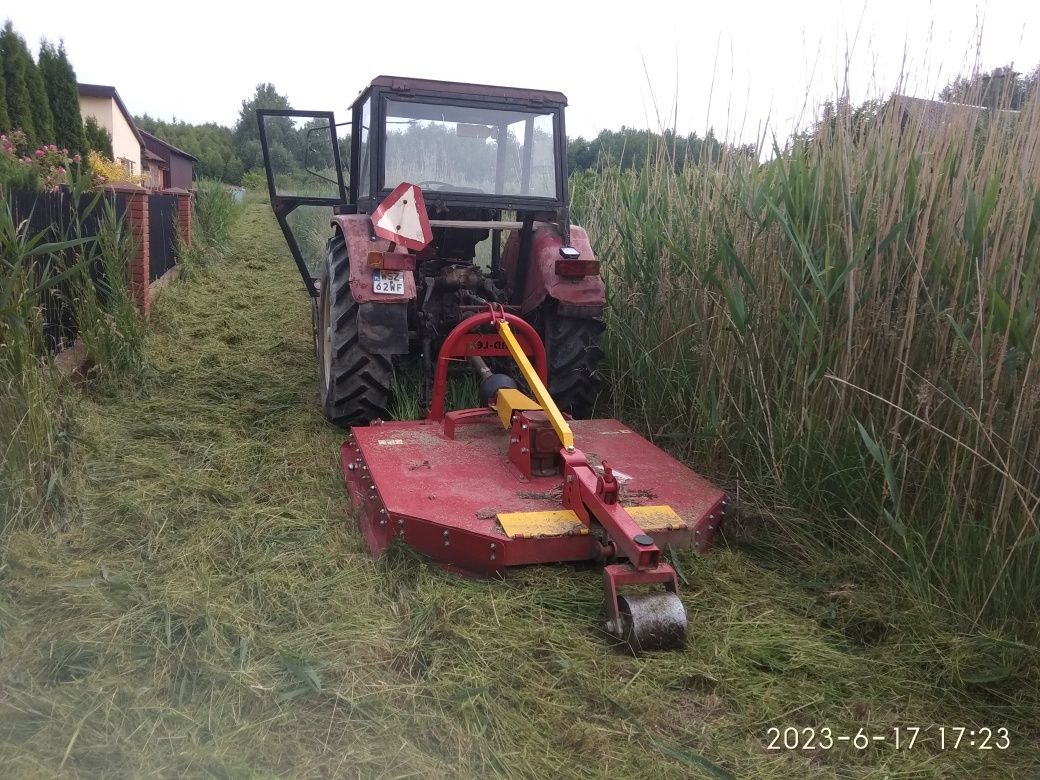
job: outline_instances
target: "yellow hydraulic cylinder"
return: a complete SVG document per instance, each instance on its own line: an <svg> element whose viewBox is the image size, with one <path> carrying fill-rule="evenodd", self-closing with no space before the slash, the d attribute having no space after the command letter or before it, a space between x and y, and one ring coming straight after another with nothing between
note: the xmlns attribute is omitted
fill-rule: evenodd
<svg viewBox="0 0 1040 780"><path fill-rule="evenodd" d="M557 434L563 447L569 452L574 451L574 441L571 429L512 332L508 322L503 319L497 321L497 327L500 335L506 344L508 351L518 366L524 378L539 404L549 419L550 423Z"/></svg>

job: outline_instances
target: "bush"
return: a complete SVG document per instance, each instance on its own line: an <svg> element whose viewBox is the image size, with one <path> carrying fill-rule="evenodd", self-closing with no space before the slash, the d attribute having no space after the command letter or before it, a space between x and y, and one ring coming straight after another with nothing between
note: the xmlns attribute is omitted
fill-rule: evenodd
<svg viewBox="0 0 1040 780"><path fill-rule="evenodd" d="M147 369L144 347L145 330L143 321L131 293L130 267L134 249L132 236L116 213L114 202L97 194L91 208L102 208L101 223L96 239L85 254L85 262L75 284L76 295L73 302L80 338L86 347L93 381L107 385L118 384L128 379L138 379Z"/></svg>
<svg viewBox="0 0 1040 780"><path fill-rule="evenodd" d="M242 177L242 184L247 190L264 191L267 189L267 181L265 171L258 169L254 169L245 173Z"/></svg>
<svg viewBox="0 0 1040 780"><path fill-rule="evenodd" d="M80 166L81 158L79 154L70 156L67 149L59 149L56 145L52 144L33 149L27 145L25 134L18 130L14 130L8 135L0 135L0 185L13 189L37 190L42 189L53 190L68 183L74 172Z"/></svg>
<svg viewBox="0 0 1040 780"><path fill-rule="evenodd" d="M146 178L144 175L132 175L120 164L106 157L96 150L91 150L88 154L88 162L94 186L99 187L112 183L118 183L123 182L142 186Z"/></svg>
<svg viewBox="0 0 1040 780"><path fill-rule="evenodd" d="M194 237L210 247L228 241L231 226L241 210L226 186L219 182L211 180L201 180L197 182L193 200L193 213Z"/></svg>

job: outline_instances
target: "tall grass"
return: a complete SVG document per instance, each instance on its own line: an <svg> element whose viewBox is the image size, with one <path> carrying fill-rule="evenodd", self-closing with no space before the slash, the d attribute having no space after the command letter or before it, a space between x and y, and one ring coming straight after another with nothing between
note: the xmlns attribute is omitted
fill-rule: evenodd
<svg viewBox="0 0 1040 780"><path fill-rule="evenodd" d="M127 380L138 380L149 370L145 350L145 325L131 293L130 265L134 251L133 235L118 216L112 201L97 196L89 208L100 209L100 227L87 252L81 275L76 281L73 301L80 338L85 345L94 384L126 385Z"/></svg>
<svg viewBox="0 0 1040 780"><path fill-rule="evenodd" d="M199 180L196 184L193 202L193 225L194 237L209 246L217 245L228 240L231 227L241 210L223 183L212 180Z"/></svg>
<svg viewBox="0 0 1040 780"><path fill-rule="evenodd" d="M883 560L927 599L950 612L967 631L988 630L1034 642L1040 617L1040 462L1040 405L1038 296L1040 237L1040 103L1034 98L1019 114L997 113L981 120L954 113L938 124L888 108L867 124L840 115L765 164L734 156L674 173L664 155L642 171L602 173L574 181L574 212L597 240L609 287L608 380L614 410L666 441L689 447L706 468L766 501L791 502L816 519L805 532L839 545L867 537L883 551Z"/></svg>
<svg viewBox="0 0 1040 780"><path fill-rule="evenodd" d="M56 225L36 234L28 233L28 222L17 222L6 197L0 210L0 541L15 527L33 527L53 516L51 511L62 503L62 478L71 449L74 427L70 410L74 397L72 385L56 368L43 338L45 299L62 298L73 313L86 353L86 364L92 387L140 377L147 364L144 353L144 327L129 291L129 261L133 251L131 236L125 232L112 203L99 195L86 195L87 177L72 182L70 201L75 205L69 223L60 231ZM99 209L103 210L97 235L88 235L84 223Z"/></svg>
<svg viewBox="0 0 1040 780"><path fill-rule="evenodd" d="M60 251L82 246L81 239L60 243L46 242L43 234L29 235L25 223L15 223L9 201L0 210L0 541L15 524L32 525L40 521L57 501L62 470L69 443L66 414L61 391L61 380L43 348L42 297L63 281L80 272L78 265L64 270L54 267Z"/></svg>

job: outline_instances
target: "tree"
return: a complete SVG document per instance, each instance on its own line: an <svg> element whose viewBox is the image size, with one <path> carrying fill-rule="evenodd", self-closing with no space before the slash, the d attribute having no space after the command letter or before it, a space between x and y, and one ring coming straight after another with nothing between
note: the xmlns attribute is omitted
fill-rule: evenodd
<svg viewBox="0 0 1040 780"><path fill-rule="evenodd" d="M110 133L104 128L99 125L94 117L88 117L84 123L84 154L92 150L96 151L109 159L113 159L112 139Z"/></svg>
<svg viewBox="0 0 1040 780"><path fill-rule="evenodd" d="M580 137L570 140L567 149L569 171L573 172L593 168L599 164L603 164L622 169L641 168L651 161L663 161L677 172L689 165L716 163L721 159L723 149L753 158L755 153L753 146L727 146L717 139L711 129L702 139L696 132L683 136L669 129L662 133L622 126L619 130L603 130L592 141Z"/></svg>
<svg viewBox="0 0 1040 780"><path fill-rule="evenodd" d="M21 129L26 135L28 141L32 146L39 143L34 122L29 85L28 68L33 63L23 55L23 51L27 52L24 42L14 30L12 21L8 20L0 33L0 69L4 78L6 90L6 105L9 125L11 129Z"/></svg>
<svg viewBox="0 0 1040 780"><path fill-rule="evenodd" d="M195 174L202 178L211 178L230 183L240 183L244 168L234 148L231 129L214 123L195 125L175 120L165 121L145 115L134 119L138 127L195 156L198 161L195 165Z"/></svg>
<svg viewBox="0 0 1040 780"><path fill-rule="evenodd" d="M1021 78L1024 96L1023 103L1034 98L1037 94L1037 90L1040 85L1040 63L1033 70Z"/></svg>
<svg viewBox="0 0 1040 780"><path fill-rule="evenodd" d="M54 141L58 146L66 148L73 152L86 152L83 123L79 107L78 88L76 75L68 59L62 41L56 51L53 45L46 41L42 43L39 58L39 68L43 77L46 90L54 121Z"/></svg>
<svg viewBox="0 0 1040 780"><path fill-rule="evenodd" d="M989 72L976 72L967 76L959 75L948 83L939 94L941 100L985 107L992 109L1006 109L1017 110L1021 108L1028 94L1035 85L1037 70L1023 77L1009 66L996 68Z"/></svg>
<svg viewBox="0 0 1040 780"><path fill-rule="evenodd" d="M235 150L245 170L262 167L263 160L259 139L259 132L256 114L256 109L292 109L288 98L278 93L274 85L270 83L260 83L251 98L242 101L239 117L233 131L233 141ZM285 146L288 153L292 153L296 136L291 118L281 118L267 122L268 142L274 152L275 146Z"/></svg>
<svg viewBox="0 0 1040 780"><path fill-rule="evenodd" d="M37 141L41 145L55 142L55 133L53 117L48 96L43 77L24 42L19 35L19 40L23 46L22 55L26 61L26 75L30 98L30 104Z"/></svg>
<svg viewBox="0 0 1040 780"><path fill-rule="evenodd" d="M6 85L3 72L2 63L0 63L0 132L7 131L13 129L7 110Z"/></svg>

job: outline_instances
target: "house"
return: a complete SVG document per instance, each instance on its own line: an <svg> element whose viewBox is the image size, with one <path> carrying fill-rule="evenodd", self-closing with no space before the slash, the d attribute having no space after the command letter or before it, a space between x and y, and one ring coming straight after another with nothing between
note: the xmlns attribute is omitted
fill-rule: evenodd
<svg viewBox="0 0 1040 780"><path fill-rule="evenodd" d="M1012 110L938 100L925 99L896 94L891 97L886 109L895 112L901 128L905 130L912 122L923 131L934 134L942 130L952 129L962 131L974 129L987 117L1012 117L1018 114L1018 110Z"/></svg>
<svg viewBox="0 0 1040 780"><path fill-rule="evenodd" d="M112 139L113 157L115 161L121 163L129 175L142 175L146 173L144 141L130 114L115 88L111 86L80 83L79 88L79 103L81 115L85 122L91 116L97 121L98 125L108 131Z"/></svg>
<svg viewBox="0 0 1040 780"><path fill-rule="evenodd" d="M198 160L192 155L141 129L140 134L143 140L147 169L146 186L156 189L165 189L174 188L191 189L193 180L193 166Z"/></svg>

